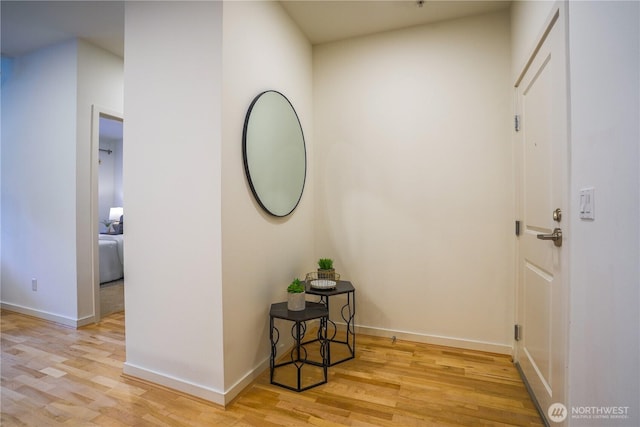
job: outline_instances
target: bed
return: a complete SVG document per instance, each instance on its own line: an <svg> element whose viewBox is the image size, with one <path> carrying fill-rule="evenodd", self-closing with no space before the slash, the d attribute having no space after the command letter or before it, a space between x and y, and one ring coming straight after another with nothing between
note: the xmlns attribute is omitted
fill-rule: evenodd
<svg viewBox="0 0 640 427"><path fill-rule="evenodd" d="M124 258L123 253L123 234L99 234L99 272L100 284L106 283L121 279L124 277L123 263Z"/></svg>

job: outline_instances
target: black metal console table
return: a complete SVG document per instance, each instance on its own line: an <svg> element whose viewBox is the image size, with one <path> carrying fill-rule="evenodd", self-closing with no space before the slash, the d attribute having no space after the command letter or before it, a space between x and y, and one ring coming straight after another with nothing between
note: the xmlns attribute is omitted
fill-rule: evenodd
<svg viewBox="0 0 640 427"><path fill-rule="evenodd" d="M327 368L329 364L328 354L329 352L327 336L328 306L320 303L307 302L304 311L291 311L287 309L287 302L271 304L270 315L270 339L271 345L270 368L270 383L298 392L327 383ZM291 334L295 342L290 354L290 359L277 364L277 345L281 334L275 325L274 319L281 319L292 322ZM295 375L295 387L275 378L277 368L283 368L287 366L292 366L291 370ZM317 337L313 341L303 342L307 326L307 321L319 319L320 323ZM308 352L306 347L317 349L313 343L317 343L318 357L314 359ZM307 370L314 369L317 372L301 372L305 366ZM287 378L287 372L282 372L282 378ZM303 375L305 380L303 385Z"/></svg>
<svg viewBox="0 0 640 427"><path fill-rule="evenodd" d="M328 317L328 321L332 326L333 331L328 337L329 343L328 354L329 366L333 366L337 364L355 358L355 328L354 324L355 312L355 289L351 282L347 281L337 281L335 288L326 290L313 288L308 282L306 285L306 293L312 295L316 295L320 296L320 303L324 305L329 311L329 303L330 297L338 295L346 294L346 303L341 307L340 312L342 319L345 323L344 340L336 338L338 331L338 325ZM331 355L331 346L336 344L346 346L347 352L347 356L337 360L332 360Z"/></svg>

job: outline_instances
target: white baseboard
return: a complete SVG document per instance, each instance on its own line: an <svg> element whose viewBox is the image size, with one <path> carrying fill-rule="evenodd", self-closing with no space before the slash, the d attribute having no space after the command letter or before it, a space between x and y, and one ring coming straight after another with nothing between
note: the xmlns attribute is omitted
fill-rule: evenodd
<svg viewBox="0 0 640 427"><path fill-rule="evenodd" d="M513 351L512 346L503 344L464 339L441 336L422 334L388 329L363 326L356 326L356 350L357 348L357 334L369 335L381 337L388 337L390 338L394 336L398 339L416 342L446 346L464 349L482 351L508 355L512 355Z"/></svg>
<svg viewBox="0 0 640 427"><path fill-rule="evenodd" d="M228 405L241 392L248 386L269 367L269 363L270 357L266 357L261 363L233 385L225 392L225 405Z"/></svg>
<svg viewBox="0 0 640 427"><path fill-rule="evenodd" d="M165 374L151 370L125 362L123 366L123 373L129 376L140 379L147 382L153 383L206 400L222 406L225 404L224 393L209 387L191 382Z"/></svg>
<svg viewBox="0 0 640 427"><path fill-rule="evenodd" d="M269 367L269 358L266 358L257 366L227 390L223 392L215 389L151 370L125 362L123 368L123 374L136 378L181 392L223 406L228 405L235 397L255 380L265 369Z"/></svg>
<svg viewBox="0 0 640 427"><path fill-rule="evenodd" d="M0 306L3 309L34 317L53 322L66 326L76 328L95 322L95 318L93 315L82 318L76 319L66 316L22 306L1 301Z"/></svg>

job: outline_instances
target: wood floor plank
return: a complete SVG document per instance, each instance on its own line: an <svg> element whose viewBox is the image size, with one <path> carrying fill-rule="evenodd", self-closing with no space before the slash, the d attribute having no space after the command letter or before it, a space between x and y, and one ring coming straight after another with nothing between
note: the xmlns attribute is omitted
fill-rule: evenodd
<svg viewBox="0 0 640 427"><path fill-rule="evenodd" d="M520 378L508 356L359 335L355 359L330 367L327 384L299 393L269 384L269 373L265 372L225 409L208 402L122 375L122 367L125 360L125 318L123 312L111 314L100 322L77 330L8 311L1 311L1 408L0 425L5 426L219 426L242 427L299 426L333 427L338 426L366 427L377 426L541 426L542 422Z"/></svg>

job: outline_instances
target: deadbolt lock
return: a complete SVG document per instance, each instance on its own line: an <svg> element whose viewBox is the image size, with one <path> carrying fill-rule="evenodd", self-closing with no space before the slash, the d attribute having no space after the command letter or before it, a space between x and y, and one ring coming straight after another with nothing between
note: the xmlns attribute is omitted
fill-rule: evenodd
<svg viewBox="0 0 640 427"><path fill-rule="evenodd" d="M562 217L562 212L560 208L556 208L558 209L555 209L552 215L553 216L553 220L557 222L560 222Z"/></svg>

